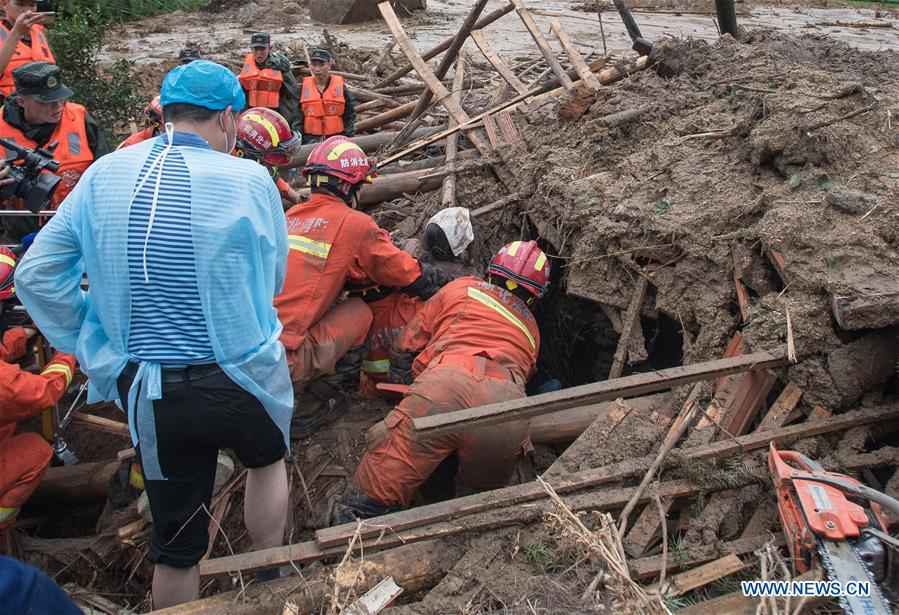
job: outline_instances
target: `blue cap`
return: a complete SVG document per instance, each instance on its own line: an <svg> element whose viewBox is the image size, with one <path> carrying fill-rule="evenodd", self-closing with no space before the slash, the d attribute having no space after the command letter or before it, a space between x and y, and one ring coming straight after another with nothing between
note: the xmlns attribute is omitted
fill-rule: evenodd
<svg viewBox="0 0 899 615"><path fill-rule="evenodd" d="M197 60L175 67L165 76L160 93L160 103L163 107L176 103L186 103L216 111L224 109L230 105L235 112L241 112L246 106L246 98L238 79L229 69L219 64L206 60Z"/></svg>

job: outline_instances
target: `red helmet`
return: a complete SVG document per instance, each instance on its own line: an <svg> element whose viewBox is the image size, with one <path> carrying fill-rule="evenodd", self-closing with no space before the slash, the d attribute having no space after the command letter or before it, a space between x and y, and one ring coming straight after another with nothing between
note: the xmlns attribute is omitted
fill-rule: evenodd
<svg viewBox="0 0 899 615"><path fill-rule="evenodd" d="M9 249L5 247L0 247L0 301L7 300L14 296L15 292L14 281L14 273L17 261L15 254Z"/></svg>
<svg viewBox="0 0 899 615"><path fill-rule="evenodd" d="M519 286L524 288L539 299L544 295L548 287L550 279L550 265L546 255L539 247L535 241L515 241L503 247L491 260L487 269L487 273L505 279L507 288L512 291Z"/></svg>
<svg viewBox="0 0 899 615"><path fill-rule="evenodd" d="M299 135L291 130L289 123L280 113L267 108L255 107L247 110L240 117L238 124L238 136L236 148L239 156L250 158L269 166L280 166L288 163L292 155L301 145L301 139Z"/></svg>
<svg viewBox="0 0 899 615"><path fill-rule="evenodd" d="M156 96L147 105L144 109L144 115L149 123L158 127L162 125L163 117L162 107L160 103L160 96Z"/></svg>
<svg viewBox="0 0 899 615"><path fill-rule="evenodd" d="M374 166L360 146L344 136L332 136L314 148L308 158L302 173L308 180L311 187L315 176L325 176L334 178L342 184L349 184L344 187L339 187L344 194L349 194L351 188L363 182L370 183L374 172Z"/></svg>

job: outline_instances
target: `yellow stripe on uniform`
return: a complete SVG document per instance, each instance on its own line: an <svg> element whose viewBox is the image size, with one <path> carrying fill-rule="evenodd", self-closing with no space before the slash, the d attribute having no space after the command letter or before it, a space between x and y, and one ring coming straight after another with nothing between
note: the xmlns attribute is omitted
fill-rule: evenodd
<svg viewBox="0 0 899 615"><path fill-rule="evenodd" d="M14 508L0 507L0 523L8 522L15 517L18 512L19 508Z"/></svg>
<svg viewBox="0 0 899 615"><path fill-rule="evenodd" d="M390 363L389 359L381 359L383 360L365 361L362 362L362 371L369 373L389 373Z"/></svg>
<svg viewBox="0 0 899 615"><path fill-rule="evenodd" d="M546 264L547 258L545 254L541 252L536 261L534 267L536 271L542 271L545 264Z"/></svg>
<svg viewBox="0 0 899 615"><path fill-rule="evenodd" d="M364 155L364 151L356 144L352 142L343 142L334 147L328 154L328 160L337 160L344 152L351 150L356 150L360 152Z"/></svg>
<svg viewBox="0 0 899 615"><path fill-rule="evenodd" d="M0 254L0 262L7 265L11 267L15 267L16 262L13 258L9 256L4 254Z"/></svg>
<svg viewBox="0 0 899 615"><path fill-rule="evenodd" d="M290 249L298 251L325 260L327 260L332 244L313 240L303 236L295 235L288 235Z"/></svg>
<svg viewBox="0 0 899 615"><path fill-rule="evenodd" d="M519 329L525 334L532 348L536 350L536 344L533 336L525 324L514 314L499 302L487 294L475 288L469 286L468 291L468 296L492 309L514 324Z"/></svg>
<svg viewBox="0 0 899 615"><path fill-rule="evenodd" d="M511 256L515 256L522 242L520 241L515 241L508 245L507 254Z"/></svg>
<svg viewBox="0 0 899 615"><path fill-rule="evenodd" d="M67 386L71 383L73 376L72 369L67 365L59 363L55 363L46 367L41 373L42 377L54 373L61 373L65 375Z"/></svg>
<svg viewBox="0 0 899 615"><path fill-rule="evenodd" d="M274 147L278 146L280 140L276 129L272 123L266 118L257 114L247 114L243 119L256 121L266 129L270 136L273 148Z"/></svg>

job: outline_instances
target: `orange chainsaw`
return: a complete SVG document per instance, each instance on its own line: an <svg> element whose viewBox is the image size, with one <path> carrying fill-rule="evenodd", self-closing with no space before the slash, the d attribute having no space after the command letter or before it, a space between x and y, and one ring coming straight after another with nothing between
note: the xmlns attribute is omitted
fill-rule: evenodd
<svg viewBox="0 0 899 615"><path fill-rule="evenodd" d="M871 488L848 476L826 471L819 463L796 451L778 451L772 442L768 458L768 464L777 493L779 514L790 553L796 569L801 573L817 565L824 569L829 581L840 581L845 588L852 581L870 581L871 593L867 596L840 596L840 604L845 612L855 615L889 615L892 610L881 589L892 589L891 552L899 547L899 541L888 534L888 522L882 511L887 510L894 518L899 519L899 501Z"/></svg>

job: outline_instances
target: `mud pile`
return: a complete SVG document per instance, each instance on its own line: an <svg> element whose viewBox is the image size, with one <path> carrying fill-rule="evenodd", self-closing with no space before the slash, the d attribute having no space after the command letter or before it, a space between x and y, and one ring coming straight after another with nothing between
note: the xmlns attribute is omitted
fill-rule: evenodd
<svg viewBox="0 0 899 615"><path fill-rule="evenodd" d="M760 30L738 41L726 36L714 45L692 40L669 40L657 45L654 70L645 70L601 91L580 117L562 121L558 113L571 117L572 100L558 100L530 115L531 125L522 131L530 150L509 160L523 184L533 182L535 194L521 204L536 232L558 256L568 294L625 310L636 279L618 258L629 257L653 277L643 314L656 319L660 314L683 325L683 363L718 358L741 323L734 283L735 269L750 293L749 318L741 327L750 350L774 348L784 343L789 307L800 363L789 370L788 379L805 389L810 401L837 409L848 407L890 378L897 352L891 317L881 318L876 331L842 331L831 314L831 295L886 295L899 291L899 260L896 225L897 134L892 125L899 59L895 54L861 52L821 37L789 37ZM604 116L639 107L645 110L636 120L608 128ZM780 273L774 265L778 253L784 258Z"/></svg>

